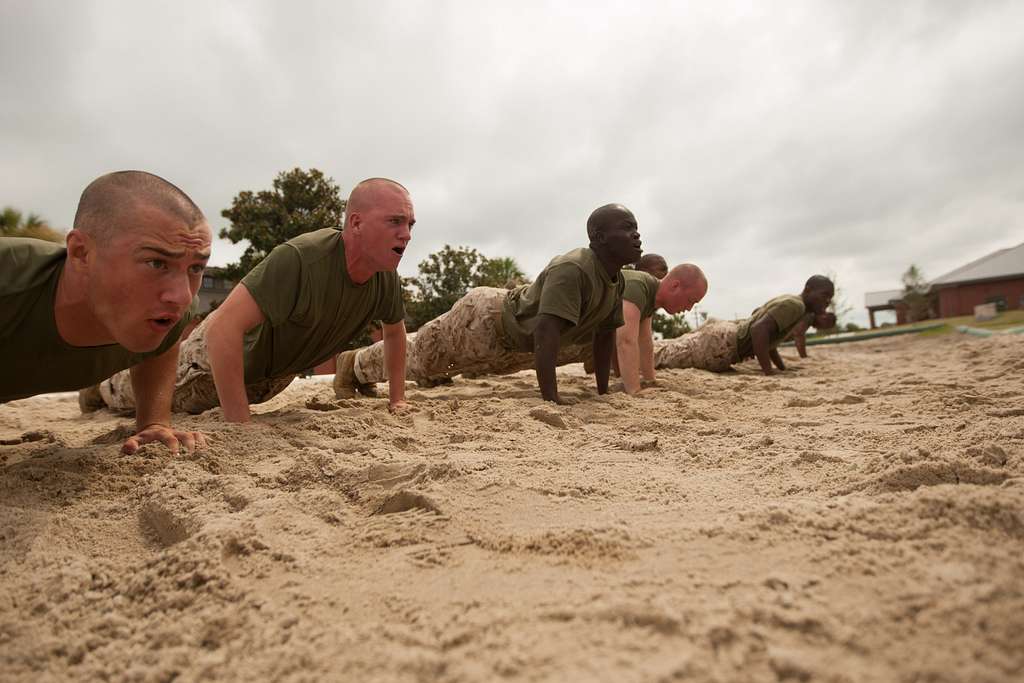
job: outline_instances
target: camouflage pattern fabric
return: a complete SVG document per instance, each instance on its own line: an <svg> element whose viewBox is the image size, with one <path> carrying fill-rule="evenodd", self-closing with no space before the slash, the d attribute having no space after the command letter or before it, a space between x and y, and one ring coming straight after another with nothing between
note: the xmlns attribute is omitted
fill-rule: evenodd
<svg viewBox="0 0 1024 683"><path fill-rule="evenodd" d="M219 400L208 358L205 340L207 318L181 343L179 354L174 393L172 400L172 411L197 414L219 405ZM129 370L125 370L100 383L100 393L108 407L116 411L133 412L135 405ZM246 392L250 404L262 403L277 395L287 387L297 375L293 374L277 378L265 379L246 385Z"/></svg>
<svg viewBox="0 0 1024 683"><path fill-rule="evenodd" d="M707 323L696 331L673 339L656 341L654 350L655 368L694 368L717 372L726 371L739 360L737 352L737 324L732 322L716 321Z"/></svg>
<svg viewBox="0 0 1024 683"><path fill-rule="evenodd" d="M508 290L489 287L478 287L472 289L447 312L422 326L415 334L409 335L407 345L406 379L427 382L464 373L478 374L507 374L534 367L534 355L510 350L501 325L502 309ZM383 342L378 342L357 352L355 360L355 376L361 383L383 382L388 380L385 367Z"/></svg>

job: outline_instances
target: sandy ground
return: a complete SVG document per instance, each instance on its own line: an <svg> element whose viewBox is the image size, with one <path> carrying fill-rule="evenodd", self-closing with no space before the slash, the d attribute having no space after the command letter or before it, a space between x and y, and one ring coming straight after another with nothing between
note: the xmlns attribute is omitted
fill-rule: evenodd
<svg viewBox="0 0 1024 683"><path fill-rule="evenodd" d="M455 387L412 391L413 415L392 417L381 400L335 401L329 383L303 380L260 410L256 426L227 426L216 411L181 421L210 433L213 446L196 456L173 458L159 445L125 457L118 448L127 420L105 412L80 417L72 395L42 397L0 406L0 587L0 678L6 681L89 680L626 681L1022 681L1024 669L1024 338L905 338L818 348L782 376L762 378L751 363L722 376L691 370L662 373L662 385L633 400L620 393L598 398L576 366L562 375L563 393L583 400L568 408L542 404L531 375L456 381Z"/></svg>

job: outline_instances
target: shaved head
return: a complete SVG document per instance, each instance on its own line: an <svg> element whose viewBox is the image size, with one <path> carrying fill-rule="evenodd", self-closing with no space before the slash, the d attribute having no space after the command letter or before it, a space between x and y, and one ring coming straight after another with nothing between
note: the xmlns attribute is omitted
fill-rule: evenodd
<svg viewBox="0 0 1024 683"><path fill-rule="evenodd" d="M596 238L597 234L602 233L611 222L622 217L633 217L633 213L621 204L607 204L594 210L588 219L587 224L587 234L592 243Z"/></svg>
<svg viewBox="0 0 1024 683"><path fill-rule="evenodd" d="M346 205L346 224L348 221L348 217L355 213L363 212L378 203L378 195L383 190L398 190L409 196L408 190L402 185L396 181L384 178L371 178L362 181L355 186L351 192Z"/></svg>
<svg viewBox="0 0 1024 683"><path fill-rule="evenodd" d="M834 284L828 277L821 275L813 275L805 282L805 290L814 291L825 291L834 293Z"/></svg>
<svg viewBox="0 0 1024 683"><path fill-rule="evenodd" d="M665 279L669 279L678 280L683 287L689 289L689 288L698 287L706 292L708 284L706 277L701 269L694 264L686 263L675 266L670 270Z"/></svg>
<svg viewBox="0 0 1024 683"><path fill-rule="evenodd" d="M135 227L136 212L142 208L155 209L182 222L191 229L206 222L204 214L181 189L161 177L142 171L130 170L106 174L91 182L82 193L74 220L73 228L89 235L102 244L118 233Z"/></svg>
<svg viewBox="0 0 1024 683"><path fill-rule="evenodd" d="M668 269L667 261L660 255L653 253L648 253L643 255L639 261L635 265L635 269L649 274L661 279L667 275Z"/></svg>

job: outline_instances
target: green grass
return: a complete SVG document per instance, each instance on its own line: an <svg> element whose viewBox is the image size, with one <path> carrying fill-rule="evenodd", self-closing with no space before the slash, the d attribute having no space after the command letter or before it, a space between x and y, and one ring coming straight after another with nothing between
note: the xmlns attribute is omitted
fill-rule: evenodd
<svg viewBox="0 0 1024 683"><path fill-rule="evenodd" d="M928 320L905 325L889 326L883 329L910 329L940 323L944 326L934 329L925 331L920 334L929 336L947 334L954 332L957 326L964 325L977 328L997 330L1010 328L1024 325L1024 309L1016 309L1002 312L994 318L985 322L976 321L973 315Z"/></svg>

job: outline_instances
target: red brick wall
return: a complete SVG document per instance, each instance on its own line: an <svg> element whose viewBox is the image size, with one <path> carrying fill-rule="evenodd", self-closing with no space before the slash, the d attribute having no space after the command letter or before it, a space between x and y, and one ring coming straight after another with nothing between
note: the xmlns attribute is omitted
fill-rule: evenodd
<svg viewBox="0 0 1024 683"><path fill-rule="evenodd" d="M987 298L998 295L1005 296L1008 309L1018 309L1022 307L1021 298L1024 294L1024 277L1013 280L955 286L939 290L939 308L940 317L946 317L972 315L974 306L984 304Z"/></svg>

